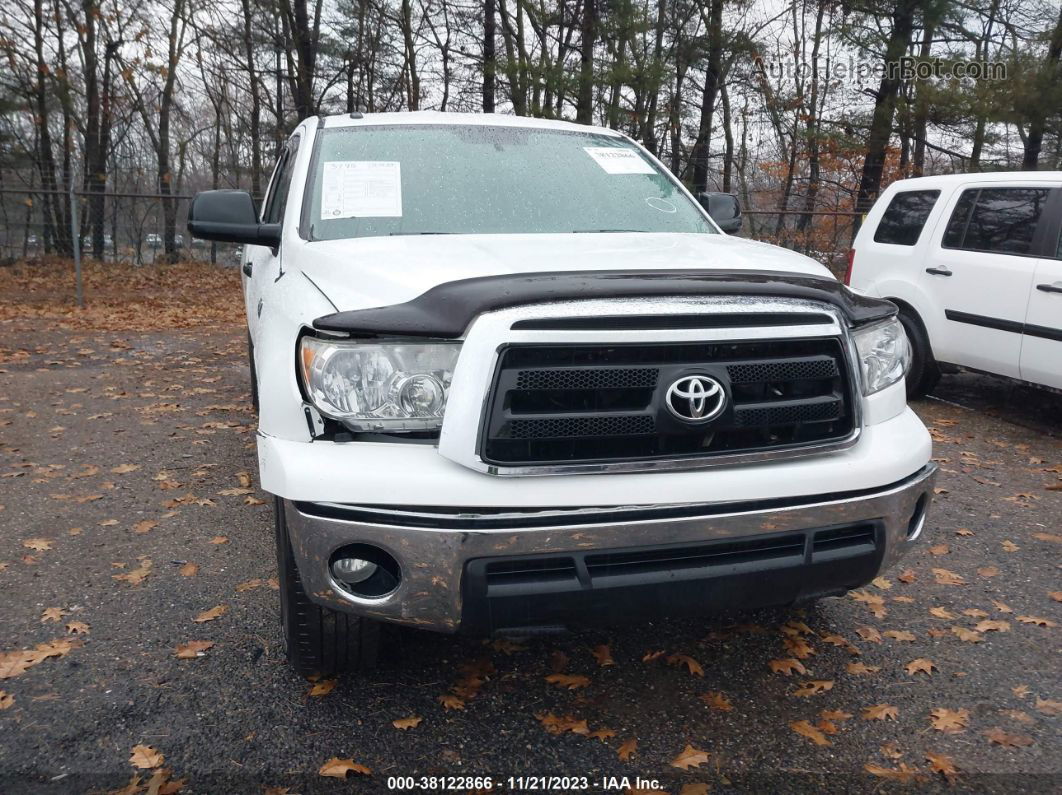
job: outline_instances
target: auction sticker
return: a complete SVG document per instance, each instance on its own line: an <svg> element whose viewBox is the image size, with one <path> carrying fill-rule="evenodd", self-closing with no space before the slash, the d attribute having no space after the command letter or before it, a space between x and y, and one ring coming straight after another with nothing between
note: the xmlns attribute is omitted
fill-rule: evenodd
<svg viewBox="0 0 1062 795"><path fill-rule="evenodd" d="M358 217L402 217L401 171L400 163L393 161L333 161L324 163L320 216L322 220Z"/></svg>
<svg viewBox="0 0 1062 795"><path fill-rule="evenodd" d="M656 173L652 166L646 161L634 149L615 147L584 147L585 151L609 174L652 174Z"/></svg>

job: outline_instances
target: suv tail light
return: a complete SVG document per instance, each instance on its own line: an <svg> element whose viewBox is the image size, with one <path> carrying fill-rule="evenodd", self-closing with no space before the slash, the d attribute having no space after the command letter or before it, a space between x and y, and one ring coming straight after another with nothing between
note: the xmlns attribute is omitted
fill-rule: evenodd
<svg viewBox="0 0 1062 795"><path fill-rule="evenodd" d="M855 249L853 248L848 251L846 269L844 277L844 284L850 287L855 257Z"/></svg>

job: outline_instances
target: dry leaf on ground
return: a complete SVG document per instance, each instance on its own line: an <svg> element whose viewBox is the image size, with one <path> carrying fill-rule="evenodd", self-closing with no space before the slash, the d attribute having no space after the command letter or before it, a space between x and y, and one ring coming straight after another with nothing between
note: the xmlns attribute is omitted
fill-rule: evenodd
<svg viewBox="0 0 1062 795"><path fill-rule="evenodd" d="M162 765L164 761L164 756L153 747L141 744L133 746L129 762L135 767L142 769L150 769L158 767Z"/></svg>
<svg viewBox="0 0 1062 795"><path fill-rule="evenodd" d="M671 766L684 770L688 770L693 767L697 767L707 762L709 757L708 753L694 748L694 747L688 743L681 753L674 759L670 763Z"/></svg>
<svg viewBox="0 0 1062 795"><path fill-rule="evenodd" d="M371 770L363 765L356 763L350 758L343 759L337 757L333 757L324 763L319 770L319 775L325 777L330 777L342 779L346 779L348 774L352 772L361 775L371 775Z"/></svg>

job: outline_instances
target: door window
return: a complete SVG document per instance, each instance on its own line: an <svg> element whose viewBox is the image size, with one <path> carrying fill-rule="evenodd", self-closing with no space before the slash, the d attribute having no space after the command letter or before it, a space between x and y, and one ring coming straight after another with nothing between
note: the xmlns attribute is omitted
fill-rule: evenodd
<svg viewBox="0 0 1062 795"><path fill-rule="evenodd" d="M298 148L299 139L295 136L287 145L282 153L270 191L266 201L262 217L262 223L281 223L282 221L291 182L295 158Z"/></svg>
<svg viewBox="0 0 1062 795"><path fill-rule="evenodd" d="M898 245L915 246L927 219L940 193L940 190L903 191L895 194L880 221L874 235L874 242Z"/></svg>
<svg viewBox="0 0 1062 795"><path fill-rule="evenodd" d="M966 250L1016 255L1029 254L1036 228L1050 193L1047 188L991 188L965 190L952 214L942 242L944 248L958 248Z"/></svg>

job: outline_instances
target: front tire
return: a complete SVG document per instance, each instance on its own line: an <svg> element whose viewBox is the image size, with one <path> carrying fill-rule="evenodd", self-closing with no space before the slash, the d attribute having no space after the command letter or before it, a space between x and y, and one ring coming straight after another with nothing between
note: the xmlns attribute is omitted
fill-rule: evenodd
<svg viewBox="0 0 1062 795"><path fill-rule="evenodd" d="M281 619L288 659L293 668L302 675L332 676L340 673L364 670L374 667L378 656L380 635L379 623L366 618L332 610L316 604L307 597L294 558L285 517L283 501L276 497L274 505L281 607Z"/></svg>
<svg viewBox="0 0 1062 795"><path fill-rule="evenodd" d="M901 309L898 318L903 326L911 346L912 356L911 365L906 377L906 387L908 399L925 396L935 388L941 377L941 373L932 352L930 342L919 317L909 310Z"/></svg>

